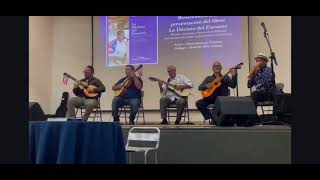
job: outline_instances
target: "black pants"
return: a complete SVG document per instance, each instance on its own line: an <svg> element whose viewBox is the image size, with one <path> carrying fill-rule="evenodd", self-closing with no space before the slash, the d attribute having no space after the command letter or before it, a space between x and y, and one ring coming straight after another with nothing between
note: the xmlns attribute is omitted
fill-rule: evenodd
<svg viewBox="0 0 320 180"><path fill-rule="evenodd" d="M209 111L208 107L210 104L214 104L217 97L218 96L212 96L210 97L198 100L196 103L197 108L202 114L205 119L206 120L210 119L214 119L214 118L213 114Z"/></svg>

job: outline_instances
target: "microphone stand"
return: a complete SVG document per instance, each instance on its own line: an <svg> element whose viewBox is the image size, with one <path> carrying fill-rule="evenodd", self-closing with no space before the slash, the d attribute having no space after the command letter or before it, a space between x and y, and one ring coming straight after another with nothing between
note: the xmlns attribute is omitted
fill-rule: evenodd
<svg viewBox="0 0 320 180"><path fill-rule="evenodd" d="M269 57L271 60L271 67L273 75L275 75L274 70L274 64L277 66L278 65L277 62L275 55L275 54L272 49L270 42L269 35L267 31L265 31L264 34L264 36L266 40L269 47L270 52L270 56Z"/></svg>
<svg viewBox="0 0 320 180"><path fill-rule="evenodd" d="M272 83L275 83L275 79L274 64L277 66L278 66L277 61L275 55L275 54L272 49L269 37L269 35L266 29L265 28L264 35L264 36L266 40L269 47L270 55L269 57L271 61L271 66L273 78L274 82ZM276 120L274 121L270 121L274 123L275 122L279 122ZM271 98L269 97L268 99L270 100ZM273 110L274 111L276 109L273 109ZM282 125L284 124L282 123L281 123ZM270 92L269 95L270 97ZM274 99L273 102L275 101ZM274 107L274 105L272 106Z"/></svg>
<svg viewBox="0 0 320 180"><path fill-rule="evenodd" d="M236 67L237 80L236 78L237 83L236 88L236 97L239 97L238 86L238 69ZM239 67L239 69L240 69L240 68Z"/></svg>

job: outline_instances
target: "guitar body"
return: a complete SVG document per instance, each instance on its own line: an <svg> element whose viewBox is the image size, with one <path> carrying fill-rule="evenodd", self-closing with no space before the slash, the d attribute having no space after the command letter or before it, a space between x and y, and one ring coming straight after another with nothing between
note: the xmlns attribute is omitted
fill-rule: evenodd
<svg viewBox="0 0 320 180"><path fill-rule="evenodd" d="M124 96L127 91L127 89L131 84L131 80L126 79L123 84L123 88L122 88L119 90L115 91L115 96L117 97Z"/></svg>
<svg viewBox="0 0 320 180"><path fill-rule="evenodd" d="M83 90L84 95L89 98L93 98L99 95L97 94L99 93L90 93L88 92L89 88L91 90L95 90L97 87L93 85L89 85L85 82L81 82L81 85L80 83L79 88Z"/></svg>
<svg viewBox="0 0 320 180"><path fill-rule="evenodd" d="M169 89L179 96L184 97L188 97L191 93L191 89L184 89L183 91L174 89L173 87L168 86L167 88Z"/></svg>
<svg viewBox="0 0 320 180"><path fill-rule="evenodd" d="M221 77L217 77L211 84L211 87L203 91L201 91L202 96L205 98L209 97L215 93L217 89L217 88L221 86L221 82L222 78Z"/></svg>
<svg viewBox="0 0 320 180"><path fill-rule="evenodd" d="M81 90L83 90L84 95L89 98L93 98L98 96L100 94L98 93L89 93L88 91L89 89L94 90L97 88L96 86L92 85L90 85L86 82L81 81L79 86L77 87ZM77 79L67 73L64 73L63 75L64 77L72 79L73 81L77 81Z"/></svg>

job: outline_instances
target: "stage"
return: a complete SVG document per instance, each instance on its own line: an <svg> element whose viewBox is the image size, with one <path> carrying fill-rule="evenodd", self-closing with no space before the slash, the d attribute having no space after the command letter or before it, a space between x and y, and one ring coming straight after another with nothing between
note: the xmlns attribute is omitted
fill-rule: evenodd
<svg viewBox="0 0 320 180"><path fill-rule="evenodd" d="M161 164L244 164L291 164L291 128L283 125L268 125L248 127L219 127L208 125L143 125L146 126L159 127L161 131L160 144L158 152L158 163ZM144 163L143 158L143 153L132 154L132 163L136 164L136 163L140 164ZM126 142L128 132L131 126L126 125L122 125L124 140ZM153 164L154 160L153 155L151 152L148 156L148 162Z"/></svg>

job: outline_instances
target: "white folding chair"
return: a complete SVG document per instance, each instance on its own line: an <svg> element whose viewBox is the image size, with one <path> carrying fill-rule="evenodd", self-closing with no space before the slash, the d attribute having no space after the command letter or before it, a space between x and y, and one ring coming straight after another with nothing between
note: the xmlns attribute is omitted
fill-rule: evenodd
<svg viewBox="0 0 320 180"><path fill-rule="evenodd" d="M160 138L160 129L156 127L134 127L129 130L127 142L125 149L129 156L129 161L131 165L131 153L134 152L144 152L144 159L145 165L147 162L147 155L149 151L153 151L154 153L155 161L157 165L158 163L157 156L157 152L156 152L159 146ZM137 143L140 142L146 142L149 144L154 143L156 144L151 146L151 145L144 146L138 145L132 145L133 142Z"/></svg>

